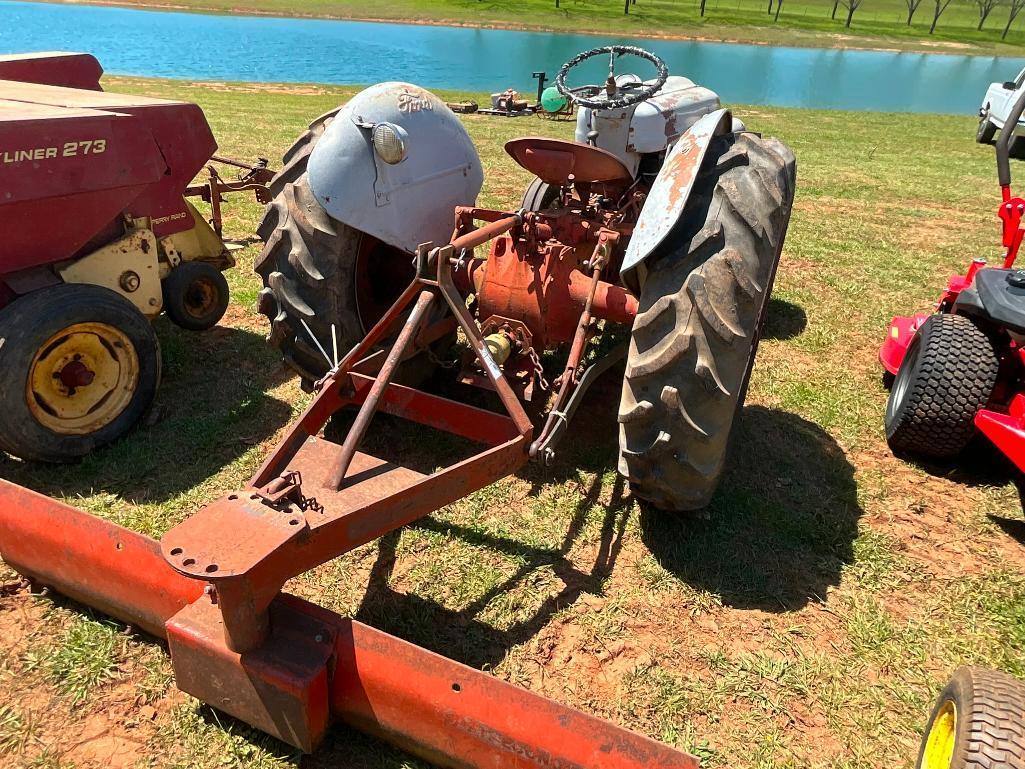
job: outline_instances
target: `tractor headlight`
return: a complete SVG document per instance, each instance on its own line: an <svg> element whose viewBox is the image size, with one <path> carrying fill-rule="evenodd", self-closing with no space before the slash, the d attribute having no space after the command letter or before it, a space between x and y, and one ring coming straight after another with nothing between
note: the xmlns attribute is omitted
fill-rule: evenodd
<svg viewBox="0 0 1025 769"><path fill-rule="evenodd" d="M393 165L399 163L406 157L408 135L404 129L392 123L382 122L374 126L372 134L372 140L375 151L384 162Z"/></svg>

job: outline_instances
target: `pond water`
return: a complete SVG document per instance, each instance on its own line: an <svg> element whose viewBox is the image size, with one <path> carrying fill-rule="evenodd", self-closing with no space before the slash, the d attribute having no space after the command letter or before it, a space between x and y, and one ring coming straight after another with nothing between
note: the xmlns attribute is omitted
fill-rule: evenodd
<svg viewBox="0 0 1025 769"><path fill-rule="evenodd" d="M668 62L671 73L684 75L719 92L724 102L840 109L973 114L989 82L1008 80L1025 65L1025 59L824 49L810 49L680 41L612 39L595 36L286 18L212 15L0 0L0 53L48 50L77 50L95 53L108 73L186 79L361 84L393 79L410 81L427 87L491 91L511 86L532 93L531 71L546 70L553 77L561 64L580 51L611 42L631 42L655 52ZM598 65L573 83L601 82ZM642 61L635 71L647 74Z"/></svg>

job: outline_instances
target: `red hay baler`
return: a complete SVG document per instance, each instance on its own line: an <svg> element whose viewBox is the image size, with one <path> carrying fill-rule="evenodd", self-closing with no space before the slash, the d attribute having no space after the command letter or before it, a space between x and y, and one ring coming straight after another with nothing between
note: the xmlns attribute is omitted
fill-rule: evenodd
<svg viewBox="0 0 1025 769"><path fill-rule="evenodd" d="M217 324L228 303L228 285L221 272L235 263L219 234L219 193L236 189L260 189L271 173L262 166L247 167L248 178L224 185L211 170L211 184L189 188L191 180L211 161L217 145L201 109L196 104L103 92L98 81L103 70L92 55L56 53L0 57L0 443L0 449L31 460L60 461L76 458L124 433L149 406L160 378L159 346L148 321L164 311L179 325L196 331ZM201 195L213 204L214 226L210 225L185 196Z"/></svg>

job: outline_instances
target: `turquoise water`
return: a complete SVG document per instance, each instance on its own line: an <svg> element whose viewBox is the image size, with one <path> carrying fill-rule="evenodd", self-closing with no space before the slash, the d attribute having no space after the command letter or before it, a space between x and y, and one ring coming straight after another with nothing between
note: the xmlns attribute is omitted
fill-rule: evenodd
<svg viewBox="0 0 1025 769"><path fill-rule="evenodd" d="M759 46L678 41L632 40L577 35L319 20L194 14L0 0L0 53L47 50L77 50L95 53L108 73L189 79L363 84L398 78L428 87L491 91L511 86L532 93L531 71L544 69L553 77L560 65L579 51L610 42L632 42L663 56L674 74L682 74L717 91L725 102L838 109L957 113L974 113L989 82L1009 79L1025 65L1025 59ZM575 83L601 81L597 66Z"/></svg>

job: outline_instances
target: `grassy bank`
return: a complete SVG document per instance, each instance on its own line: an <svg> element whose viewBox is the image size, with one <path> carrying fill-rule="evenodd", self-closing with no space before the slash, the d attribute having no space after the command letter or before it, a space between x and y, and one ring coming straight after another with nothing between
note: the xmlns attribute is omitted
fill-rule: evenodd
<svg viewBox="0 0 1025 769"><path fill-rule="evenodd" d="M380 0L372 4L347 0L86 0L82 1L232 13L248 13L515 28L545 31L593 33L618 37L633 36L672 37L784 45L889 49L972 54L1020 56L1025 39L1025 12L1019 16L1004 41L1000 38L1007 20L1007 7L998 4L981 31L977 30L978 20L974 3L964 1L950 4L942 14L934 34L929 34L933 11L931 3L922 3L908 26L905 0L872 0L857 7L850 27L845 27L846 9L841 5L832 19L833 0L784 0L777 20L765 0L707 0L702 18L699 0L638 0L625 16L623 0L561 0L557 9L554 0Z"/></svg>
<svg viewBox="0 0 1025 769"><path fill-rule="evenodd" d="M290 590L498 676L699 754L711 767L911 767L929 701L958 663L978 662L1025 674L1025 587L1021 506L1013 487L1000 475L927 470L893 459L881 437L884 393L875 354L892 312L927 309L947 275L975 254L995 252L997 192L992 151L973 144L970 118L916 116L913 152L907 140L907 116L757 108L739 110L749 127L783 137L798 156L798 196L763 343L727 475L705 518L677 520L642 511L614 472L618 383L612 373L588 397L576 435L551 469L532 467L290 584ZM173 690L165 648L63 600L21 593L0 599L0 765L16 767L298 767L293 751ZM196 336L158 320L166 371L152 419L128 438L71 468L40 467L0 458L0 475L154 536L245 481L307 398L263 340L267 325L253 308L259 285L251 270L258 205L233 200L225 232L249 240L230 276L234 298L224 324ZM345 88L221 85L108 79L109 89L194 99L205 108L225 155L277 157L309 120L351 95ZM529 178L500 149L506 139L524 133L570 136L568 123L464 117L488 170L483 204L514 206ZM413 759L341 729L303 767L420 767ZM423 448L399 432L394 444L422 458ZM0 564L0 583L14 576Z"/></svg>

